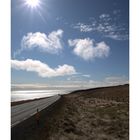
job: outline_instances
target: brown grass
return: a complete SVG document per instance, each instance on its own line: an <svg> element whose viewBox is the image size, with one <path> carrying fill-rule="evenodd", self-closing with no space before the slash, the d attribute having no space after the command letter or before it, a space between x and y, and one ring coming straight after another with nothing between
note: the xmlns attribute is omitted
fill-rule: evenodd
<svg viewBox="0 0 140 140"><path fill-rule="evenodd" d="M129 114L128 93L129 89L128 85L124 85L126 86L122 86L99 89L94 90L82 91L77 92L67 95L66 94L63 98L63 105L59 111L59 112L54 118L50 119L49 125L49 129L48 133L49 133L48 139L51 140L85 140L91 139L92 140L128 140L129 138Z"/></svg>

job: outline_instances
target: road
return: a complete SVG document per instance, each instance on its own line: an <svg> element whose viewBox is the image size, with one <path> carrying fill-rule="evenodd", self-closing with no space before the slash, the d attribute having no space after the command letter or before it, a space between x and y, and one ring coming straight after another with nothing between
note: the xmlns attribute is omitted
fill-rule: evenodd
<svg viewBox="0 0 140 140"><path fill-rule="evenodd" d="M38 100L22 104L11 107L11 127L12 127L32 116L36 113L38 107L39 111L40 111L47 107L55 102L60 99L61 96L60 95L56 95L54 96L53 96L49 98Z"/></svg>

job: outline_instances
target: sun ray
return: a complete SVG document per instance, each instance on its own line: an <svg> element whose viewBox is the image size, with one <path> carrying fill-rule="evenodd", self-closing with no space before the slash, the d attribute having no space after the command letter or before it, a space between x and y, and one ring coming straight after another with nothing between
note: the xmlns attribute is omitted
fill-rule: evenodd
<svg viewBox="0 0 140 140"><path fill-rule="evenodd" d="M40 0L25 0L25 3L28 7L33 8L38 8L36 7L40 6Z"/></svg>
<svg viewBox="0 0 140 140"><path fill-rule="evenodd" d="M46 19L45 18L42 14L43 7L44 3L40 0L24 0L24 5L27 9L28 8L29 11L33 13L34 12L36 12L40 17L44 23L46 23Z"/></svg>

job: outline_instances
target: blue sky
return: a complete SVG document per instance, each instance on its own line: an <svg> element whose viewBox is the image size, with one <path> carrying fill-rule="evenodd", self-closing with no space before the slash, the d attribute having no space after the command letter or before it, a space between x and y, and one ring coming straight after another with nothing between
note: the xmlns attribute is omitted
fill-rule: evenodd
<svg viewBox="0 0 140 140"><path fill-rule="evenodd" d="M107 0L106 2L102 0L34 0L12 0L11 3L11 64L12 68L11 73L13 84L23 83L24 84L28 83L32 84L36 83L49 84L54 84L86 86L86 85L97 86L117 84L127 83L129 79L129 5L128 0Z"/></svg>

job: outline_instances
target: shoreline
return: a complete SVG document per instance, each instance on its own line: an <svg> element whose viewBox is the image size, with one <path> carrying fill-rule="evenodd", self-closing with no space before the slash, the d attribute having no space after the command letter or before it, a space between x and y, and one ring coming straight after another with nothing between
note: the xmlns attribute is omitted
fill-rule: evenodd
<svg viewBox="0 0 140 140"><path fill-rule="evenodd" d="M48 98L53 97L51 96L49 97L37 98L27 100L15 101L11 102L11 108L13 106L22 104L34 101Z"/></svg>

